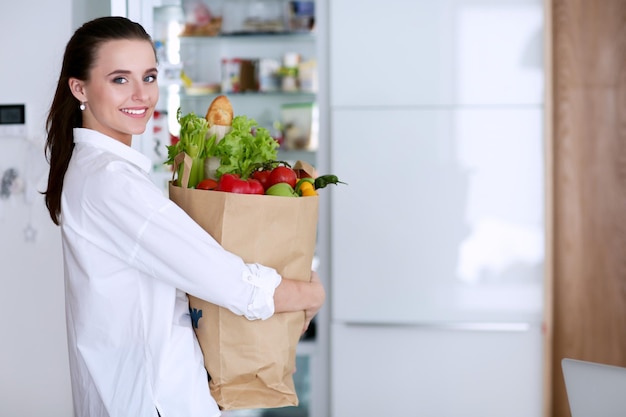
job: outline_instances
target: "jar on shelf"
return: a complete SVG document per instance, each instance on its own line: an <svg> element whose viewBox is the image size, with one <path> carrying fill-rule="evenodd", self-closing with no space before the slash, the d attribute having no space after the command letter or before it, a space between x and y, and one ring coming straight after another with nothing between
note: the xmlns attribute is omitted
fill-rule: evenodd
<svg viewBox="0 0 626 417"><path fill-rule="evenodd" d="M282 76L281 83L281 87L282 91L287 92L294 92L299 90L298 75L298 67L300 63L301 59L300 54L293 52L289 52L284 55L283 60L283 66L280 71Z"/></svg>
<svg viewBox="0 0 626 417"><path fill-rule="evenodd" d="M306 32L314 30L315 20L315 1L289 1L287 5L288 11L287 16L288 26L288 30L294 32Z"/></svg>
<svg viewBox="0 0 626 417"><path fill-rule="evenodd" d="M224 93L236 93L240 92L240 81L241 59L237 58L222 58L222 68L221 91Z"/></svg>

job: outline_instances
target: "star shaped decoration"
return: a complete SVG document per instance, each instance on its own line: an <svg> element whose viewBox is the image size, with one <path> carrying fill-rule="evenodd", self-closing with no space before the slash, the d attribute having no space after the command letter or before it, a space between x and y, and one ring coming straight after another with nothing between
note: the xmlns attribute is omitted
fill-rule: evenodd
<svg viewBox="0 0 626 417"><path fill-rule="evenodd" d="M37 234L37 230L29 223L24 230L24 237L26 242L35 242L36 240Z"/></svg>

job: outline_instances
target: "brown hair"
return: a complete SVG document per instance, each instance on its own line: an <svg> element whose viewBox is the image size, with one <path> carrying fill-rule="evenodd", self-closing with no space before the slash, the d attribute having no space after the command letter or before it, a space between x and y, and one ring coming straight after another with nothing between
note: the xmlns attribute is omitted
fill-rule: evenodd
<svg viewBox="0 0 626 417"><path fill-rule="evenodd" d="M46 157L50 165L47 188L44 193L46 206L54 223L59 226L59 218L61 211L61 197L64 179L74 147L73 128L82 127L82 114L79 108L79 102L71 93L69 85L69 79L74 78L85 81L89 80L89 74L96 58L99 47L107 41L129 39L146 40L152 44L152 40L141 25L122 17L101 17L88 22L75 31L66 47L56 91L50 108L46 123L47 136L46 145Z"/></svg>

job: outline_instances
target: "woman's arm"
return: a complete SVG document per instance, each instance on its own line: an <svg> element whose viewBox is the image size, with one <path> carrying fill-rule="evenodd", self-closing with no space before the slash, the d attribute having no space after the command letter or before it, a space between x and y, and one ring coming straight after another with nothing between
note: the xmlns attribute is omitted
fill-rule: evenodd
<svg viewBox="0 0 626 417"><path fill-rule="evenodd" d="M303 332L307 330L310 323L313 318L321 308L325 300L325 291L317 273L313 270L311 273L311 280L308 282L282 278L281 282L275 290L274 299L275 313L299 311L305 310L305 322Z"/></svg>

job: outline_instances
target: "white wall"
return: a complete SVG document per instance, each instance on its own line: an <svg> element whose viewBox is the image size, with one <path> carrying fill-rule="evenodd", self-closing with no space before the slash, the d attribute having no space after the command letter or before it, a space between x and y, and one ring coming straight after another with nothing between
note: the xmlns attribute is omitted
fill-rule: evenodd
<svg viewBox="0 0 626 417"><path fill-rule="evenodd" d="M59 229L51 222L43 203L43 197L35 191L45 189L45 177L48 168L43 155L46 113L53 94L60 67L64 47L72 31L72 0L0 0L0 104L24 103L26 107L27 138L0 137L0 178L7 168L16 168L26 184L27 193L17 193L6 199L0 199L0 344L0 416L32 417L70 417L72 413L65 328L62 262ZM26 241L25 232L29 224L36 233L33 241Z"/></svg>
<svg viewBox="0 0 626 417"><path fill-rule="evenodd" d="M125 0L113 0L109 1L101 0L71 0L73 4L72 28L77 28L85 22L94 18L109 15L111 14L111 3L121 4L121 9L125 9ZM46 1L44 0L34 0L37 1Z"/></svg>

